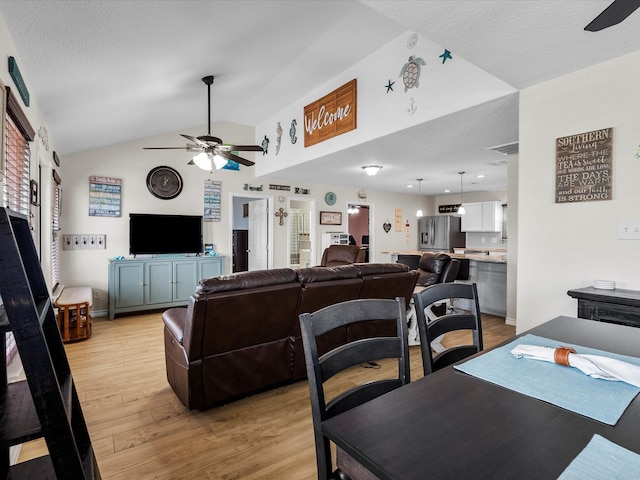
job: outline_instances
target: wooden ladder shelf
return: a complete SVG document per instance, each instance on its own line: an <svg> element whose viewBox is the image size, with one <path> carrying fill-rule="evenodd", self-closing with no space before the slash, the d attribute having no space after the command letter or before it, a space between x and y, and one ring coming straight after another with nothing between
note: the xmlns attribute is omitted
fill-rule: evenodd
<svg viewBox="0 0 640 480"><path fill-rule="evenodd" d="M24 381L7 383L6 362L2 362L4 377L4 390L0 396L0 443L2 451L0 478L51 478L76 480L101 478L67 358L27 218L2 207L0 213L0 295L3 305L0 315L1 344L6 344L6 332L13 332L26 377ZM45 438L49 455L9 466L9 448L39 438Z"/></svg>

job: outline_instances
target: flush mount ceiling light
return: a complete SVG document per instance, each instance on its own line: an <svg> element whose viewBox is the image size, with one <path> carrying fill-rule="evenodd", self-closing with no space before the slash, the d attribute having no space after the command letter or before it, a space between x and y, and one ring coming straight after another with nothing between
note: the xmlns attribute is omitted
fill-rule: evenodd
<svg viewBox="0 0 640 480"><path fill-rule="evenodd" d="M362 169L370 176L375 176L378 172L378 171L382 169L382 166L378 165L372 165L368 166L363 166Z"/></svg>
<svg viewBox="0 0 640 480"><path fill-rule="evenodd" d="M418 180L417 178L419 190L418 199L418 208L416 213L416 217L421 217L423 216L423 212L421 208L421 196L420 198L421 190L421 181L424 179L420 178Z"/></svg>
<svg viewBox="0 0 640 480"><path fill-rule="evenodd" d="M465 172L461 171L462 172L458 172L460 176L460 185L461 183L460 192L460 207L459 207L457 212L459 215L463 215L466 213L463 204L463 176Z"/></svg>

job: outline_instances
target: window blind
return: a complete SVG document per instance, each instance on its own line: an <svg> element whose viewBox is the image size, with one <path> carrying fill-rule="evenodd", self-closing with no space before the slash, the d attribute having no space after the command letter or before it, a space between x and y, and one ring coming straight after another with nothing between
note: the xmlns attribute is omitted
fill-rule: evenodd
<svg viewBox="0 0 640 480"><path fill-rule="evenodd" d="M59 268L60 264L60 214L61 180L54 169L53 171L52 206L52 234L51 257L51 284L54 292L55 291L60 281L60 272Z"/></svg>
<svg viewBox="0 0 640 480"><path fill-rule="evenodd" d="M16 98L7 86L6 90L7 98L7 108L5 116L5 136L4 140L5 154L5 162L3 175L3 205L14 211L22 214L29 215L30 185L30 147L29 142L34 139L35 132L28 121ZM17 347L12 333L6 333L6 364L9 364L17 353Z"/></svg>
<svg viewBox="0 0 640 480"><path fill-rule="evenodd" d="M30 179L29 175L30 153L30 148L29 143L11 117L7 112L5 123L5 167L3 187L3 204L12 210L27 215L29 212L29 187Z"/></svg>

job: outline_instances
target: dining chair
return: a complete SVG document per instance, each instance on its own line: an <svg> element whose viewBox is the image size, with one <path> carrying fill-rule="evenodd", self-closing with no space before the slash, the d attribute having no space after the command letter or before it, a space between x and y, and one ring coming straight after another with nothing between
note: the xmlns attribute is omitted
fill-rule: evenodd
<svg viewBox="0 0 640 480"><path fill-rule="evenodd" d="M304 313L299 316L308 379L316 450L318 480L342 479L349 478L338 467L334 472L329 441L322 433L322 423L326 420L410 382L409 356L407 338L407 326L405 318L405 299L398 297L394 300L388 299L364 299L352 300L331 305L312 313ZM361 338L350 342L348 334L346 342L319 356L318 351L318 344L322 344L322 335L336 328L347 328L356 323L375 320L396 322L396 336ZM330 399L325 389L325 383L337 374L356 365L367 364L383 359L397 359L397 369L393 369L396 375L380 374L381 370L372 369L372 381L364 384L346 387L340 392L335 392L339 382L332 382Z"/></svg>
<svg viewBox="0 0 640 480"><path fill-rule="evenodd" d="M413 294L419 332L424 375L427 375L483 350L481 318L476 284L450 283L438 283ZM434 340L447 333L468 329L471 333L472 344L459 344L455 346L446 348L434 355L431 344ZM431 307L435 305L450 302L452 306L459 299L468 299L464 309L458 308L447 308L443 311L436 309L439 313L434 318Z"/></svg>

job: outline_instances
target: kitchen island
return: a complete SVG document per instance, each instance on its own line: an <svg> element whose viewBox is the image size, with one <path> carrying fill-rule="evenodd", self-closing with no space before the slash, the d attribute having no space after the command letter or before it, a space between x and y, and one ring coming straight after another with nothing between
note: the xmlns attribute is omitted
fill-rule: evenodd
<svg viewBox="0 0 640 480"><path fill-rule="evenodd" d="M468 278L458 278L455 282L466 283L476 283L477 287L481 312L506 318L507 278L507 252L503 250L483 250L488 254L478 253L460 253L442 252L454 258L469 260L469 271ZM425 251L415 250L405 250L401 251L386 251L381 253L391 255L391 262L396 262L399 255L422 255ZM481 251L481 249L469 249L465 250Z"/></svg>

